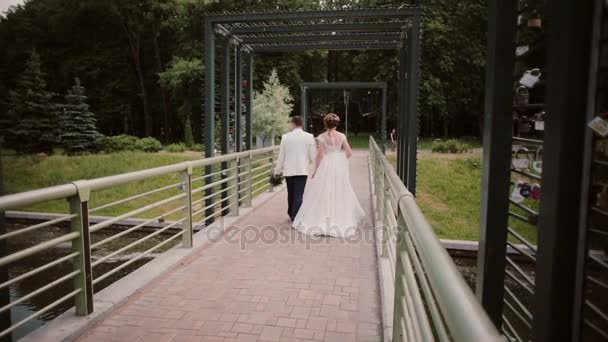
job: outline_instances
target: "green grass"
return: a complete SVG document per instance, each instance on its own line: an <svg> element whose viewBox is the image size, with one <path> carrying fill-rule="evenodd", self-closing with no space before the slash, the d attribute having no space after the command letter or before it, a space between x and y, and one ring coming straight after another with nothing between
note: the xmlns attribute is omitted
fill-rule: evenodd
<svg viewBox="0 0 608 342"><path fill-rule="evenodd" d="M359 133L355 136L354 134L350 133L349 133L348 137L348 141L351 147L352 148L363 149L367 149L369 145L369 137L370 133Z"/></svg>
<svg viewBox="0 0 608 342"><path fill-rule="evenodd" d="M174 153L161 152L157 153L131 152L120 152L120 153L74 156L53 155L48 157L26 156L6 156L3 161L5 182L7 193L15 193L69 183L76 180L97 178L203 158L196 152ZM90 209L138 194L181 182L181 176L175 173L168 175L150 178L143 181L132 182L92 193L90 203ZM182 191L177 186L166 190L92 213L94 215L117 216L178 194ZM59 213L68 213L68 207L67 200L56 200L40 203L20 210ZM182 205L181 199L134 216L138 218L152 218L163 214ZM198 168L193 171L192 179L203 175L204 169ZM203 180L193 182L193 189L204 186ZM166 217L169 219L175 219L181 217L180 212ZM203 197L203 193L193 194L193 201ZM263 187L266 183L262 182L255 186L255 190ZM260 174L267 169L256 170L255 175ZM192 209L195 210L202 208L202 203ZM254 162L253 168L262 164ZM217 174L214 180L219 180L221 176ZM222 185L217 185L218 191Z"/></svg>
<svg viewBox="0 0 608 342"><path fill-rule="evenodd" d="M479 240L479 235L481 183L481 158L479 153L470 153L462 155L444 154L425 152L419 154L418 171L417 202L421 209L439 237L446 239ZM536 231L533 227L514 218L509 218L509 225L534 244L536 240ZM538 209L538 202L528 199L523 204ZM389 160L394 163L395 159L394 155L390 155ZM513 211L521 213L516 207Z"/></svg>
<svg viewBox="0 0 608 342"><path fill-rule="evenodd" d="M432 147L433 142L439 138L424 137L426 138L420 138L418 142L418 147L419 149L430 150ZM483 146L482 145L481 141L475 138L470 138L466 139L462 138L453 138L454 139L458 141L460 143L465 143L469 145L473 148L480 148ZM452 139L452 138L441 138L438 140L446 141Z"/></svg>

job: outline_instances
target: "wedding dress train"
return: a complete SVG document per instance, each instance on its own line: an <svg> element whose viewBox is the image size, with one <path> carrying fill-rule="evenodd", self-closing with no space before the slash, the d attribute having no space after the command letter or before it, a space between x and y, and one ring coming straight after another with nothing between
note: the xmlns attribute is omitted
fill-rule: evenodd
<svg viewBox="0 0 608 342"><path fill-rule="evenodd" d="M364 217L365 213L358 200L351 184L348 161L345 151L346 141L346 135L334 131L331 135L324 133L319 136L318 140L320 145L319 152L322 158L314 176L307 181L302 204L293 222L293 227L302 232L309 235L320 235L336 237L347 237L356 233L358 226Z"/></svg>

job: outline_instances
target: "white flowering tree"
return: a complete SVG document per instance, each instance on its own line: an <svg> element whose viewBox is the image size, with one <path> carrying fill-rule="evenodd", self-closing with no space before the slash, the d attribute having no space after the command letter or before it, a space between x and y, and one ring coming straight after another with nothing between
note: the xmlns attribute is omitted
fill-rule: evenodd
<svg viewBox="0 0 608 342"><path fill-rule="evenodd" d="M263 146L271 145L274 136L284 133L288 128L289 115L293 108L293 98L287 87L281 84L275 69L273 69L269 78L263 85L263 92L256 92L254 96L253 111L254 117L252 130L254 134L261 140Z"/></svg>

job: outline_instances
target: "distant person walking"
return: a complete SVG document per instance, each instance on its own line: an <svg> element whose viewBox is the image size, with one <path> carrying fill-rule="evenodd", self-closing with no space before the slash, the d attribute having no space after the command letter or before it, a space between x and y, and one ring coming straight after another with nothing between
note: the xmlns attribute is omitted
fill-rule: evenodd
<svg viewBox="0 0 608 342"><path fill-rule="evenodd" d="M390 133L390 138L392 143L391 148L392 151L395 151L397 145L398 139L397 129L393 128Z"/></svg>

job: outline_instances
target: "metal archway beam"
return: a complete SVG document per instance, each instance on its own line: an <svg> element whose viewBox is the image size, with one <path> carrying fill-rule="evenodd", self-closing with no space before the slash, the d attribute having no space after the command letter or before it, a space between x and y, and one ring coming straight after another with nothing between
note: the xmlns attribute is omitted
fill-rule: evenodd
<svg viewBox="0 0 608 342"><path fill-rule="evenodd" d="M386 82L362 82L352 81L350 82L304 82L300 84L301 90L301 115L303 119L305 128L307 128L308 118L308 106L307 97L309 89L382 89L382 95L381 124L380 133L383 150L386 144L386 129L387 107L387 86Z"/></svg>

